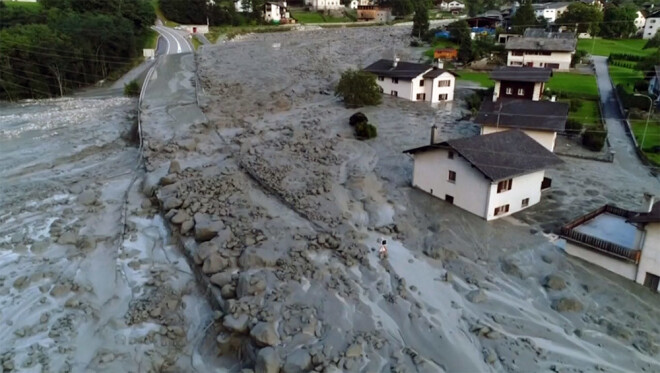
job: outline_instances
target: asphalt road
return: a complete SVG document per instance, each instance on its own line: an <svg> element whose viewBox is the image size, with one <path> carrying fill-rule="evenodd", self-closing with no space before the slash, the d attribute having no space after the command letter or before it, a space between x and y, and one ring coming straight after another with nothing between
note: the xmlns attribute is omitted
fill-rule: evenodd
<svg viewBox="0 0 660 373"><path fill-rule="evenodd" d="M193 52L193 47L184 33L178 31L161 25L158 25L153 27L163 38L166 42L166 46L163 46L164 50L164 54L171 54L188 53ZM160 43L159 48L160 50Z"/></svg>

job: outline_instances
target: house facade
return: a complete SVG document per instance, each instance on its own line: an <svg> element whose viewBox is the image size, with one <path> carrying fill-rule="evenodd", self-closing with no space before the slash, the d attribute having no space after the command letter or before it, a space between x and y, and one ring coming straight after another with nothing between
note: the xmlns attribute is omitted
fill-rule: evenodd
<svg viewBox="0 0 660 373"><path fill-rule="evenodd" d="M404 151L413 156L414 161L412 186L487 220L491 220L507 216L540 202L542 189L549 184L545 174L545 168L561 163L561 160L521 131L509 131L435 143L435 127L429 145Z"/></svg>
<svg viewBox="0 0 660 373"><path fill-rule="evenodd" d="M312 9L317 11L324 10L336 10L344 8L340 0L306 0L305 4Z"/></svg>
<svg viewBox="0 0 660 373"><path fill-rule="evenodd" d="M411 101L425 101L433 103L437 103L447 101L452 101L454 97L455 79L455 74L447 70L429 65L406 62L402 62L395 58L395 60L380 59L363 70L376 75L376 80L383 93L407 99Z"/></svg>
<svg viewBox="0 0 660 373"><path fill-rule="evenodd" d="M561 236L566 242L565 249L566 253L597 265L617 274L647 287L654 291L660 291L660 203L655 203L654 197L645 194L645 204L643 212L635 212L607 205L578 218L561 228Z"/></svg>
<svg viewBox="0 0 660 373"><path fill-rule="evenodd" d="M492 71L490 77L495 83L492 100L496 101L500 98L528 99L534 101L539 101L542 97L546 84L552 76L552 68L516 67L508 66L497 68Z"/></svg>
<svg viewBox="0 0 660 373"><path fill-rule="evenodd" d="M573 38L549 38L527 37L521 37L519 38L510 38L506 43L505 49L507 50L507 66L547 67L557 71L569 71L571 62L577 44L577 40Z"/></svg>
<svg viewBox="0 0 660 373"><path fill-rule="evenodd" d="M554 23L558 17L568 10L569 2L556 2L552 3L534 4L533 7L536 18L544 18L550 23Z"/></svg>
<svg viewBox="0 0 660 373"><path fill-rule="evenodd" d="M646 18L646 20L643 31L642 35L643 39L649 39L653 38L656 34L660 25L660 10L649 14Z"/></svg>
<svg viewBox="0 0 660 373"><path fill-rule="evenodd" d="M634 24L636 28L638 31L642 31L646 22L646 18L642 12L641 11L637 11L636 13L636 17L634 21Z"/></svg>
<svg viewBox="0 0 660 373"><path fill-rule="evenodd" d="M286 2L277 3L273 2L265 2L264 5L264 13L263 11L264 20L267 22L279 23L290 19L290 15L287 6Z"/></svg>
<svg viewBox="0 0 660 373"><path fill-rule="evenodd" d="M383 7L375 5L359 5L357 8L357 21L371 21L375 22L384 23L390 22L394 19L392 13L392 9L387 7Z"/></svg>

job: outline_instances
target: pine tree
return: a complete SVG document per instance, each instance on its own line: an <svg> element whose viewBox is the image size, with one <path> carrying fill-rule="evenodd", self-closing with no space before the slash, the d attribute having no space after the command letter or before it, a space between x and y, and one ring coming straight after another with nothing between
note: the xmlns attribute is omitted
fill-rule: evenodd
<svg viewBox="0 0 660 373"><path fill-rule="evenodd" d="M428 33L429 27L429 23L428 10L426 6L422 1L416 6L415 13L413 20L413 24L411 36L419 38L425 38Z"/></svg>
<svg viewBox="0 0 660 373"><path fill-rule="evenodd" d="M526 28L537 26L538 22L533 9L531 0L526 0L523 4L516 12L512 18L512 22L514 31L516 33L522 34Z"/></svg>

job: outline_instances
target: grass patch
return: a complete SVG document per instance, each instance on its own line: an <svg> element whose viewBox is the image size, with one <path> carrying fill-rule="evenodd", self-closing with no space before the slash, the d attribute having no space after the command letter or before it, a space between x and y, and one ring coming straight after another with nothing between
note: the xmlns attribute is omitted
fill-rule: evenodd
<svg viewBox="0 0 660 373"><path fill-rule="evenodd" d="M192 37L191 40L194 50L197 50L202 44L196 37Z"/></svg>
<svg viewBox="0 0 660 373"><path fill-rule="evenodd" d="M609 71L610 77L614 86L615 87L620 84L624 87L627 92L632 94L634 91L634 85L636 81L644 78L643 73L640 71L618 66L609 65Z"/></svg>
<svg viewBox="0 0 660 373"><path fill-rule="evenodd" d="M211 43L215 43L219 37L223 35L230 39L242 34L253 33L269 33L290 31L294 25L277 25L274 24L270 25L259 25L255 26L251 25L241 26L216 26L210 27L209 32L205 35Z"/></svg>
<svg viewBox="0 0 660 373"><path fill-rule="evenodd" d="M143 48L150 49L155 49L157 48L157 44L159 33L151 29L149 29L145 31L144 41L143 44Z"/></svg>
<svg viewBox="0 0 660 373"><path fill-rule="evenodd" d="M573 119L578 121L582 123L585 127L599 127L601 124L601 115L599 106L598 101L594 100L581 100L582 104L578 111L574 112L569 112L568 119Z"/></svg>
<svg viewBox="0 0 660 373"><path fill-rule="evenodd" d="M14 7L18 8L18 7L31 9L33 10L37 10L41 9L41 4L38 2L31 2L11 1L4 1L4 4L8 7Z"/></svg>
<svg viewBox="0 0 660 373"><path fill-rule="evenodd" d="M457 79L460 81L468 81L477 83L481 85L482 87L489 88L494 86L494 81L491 80L488 72L466 71L461 71L457 73L460 75Z"/></svg>
<svg viewBox="0 0 660 373"><path fill-rule="evenodd" d="M325 15L319 12L292 11L291 14L292 18L296 19L298 23L308 24L311 23L335 23L350 22L354 22L354 20L346 16L338 17L333 17Z"/></svg>
<svg viewBox="0 0 660 373"><path fill-rule="evenodd" d="M555 92L568 93L576 95L586 99L598 99L599 95L596 79L594 75L584 74L578 74L562 72L555 72L545 87Z"/></svg>
<svg viewBox="0 0 660 373"><path fill-rule="evenodd" d="M647 41L643 39L605 39L597 38L595 39L579 39L577 49L584 50L590 54L601 56L608 56L612 53L628 54L633 55L644 56L649 55L656 50L653 48L645 50L643 48Z"/></svg>
<svg viewBox="0 0 660 373"><path fill-rule="evenodd" d="M436 39L430 48L424 52L424 56L425 56L430 59L433 59L435 49L450 48L459 48L456 44L451 41L447 39Z"/></svg>
<svg viewBox="0 0 660 373"><path fill-rule="evenodd" d="M644 143L644 147L643 149L646 156L657 165L660 165L660 153L653 153L649 151L655 146L660 146L660 120L656 117L652 117L649 122ZM637 140L640 147L646 124L646 119L640 119L638 120L630 120L633 132Z"/></svg>

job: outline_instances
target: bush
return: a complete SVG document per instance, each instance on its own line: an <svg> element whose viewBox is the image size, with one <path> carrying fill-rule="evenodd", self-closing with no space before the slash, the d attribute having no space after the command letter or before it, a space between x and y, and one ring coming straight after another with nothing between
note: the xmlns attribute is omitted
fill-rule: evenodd
<svg viewBox="0 0 660 373"><path fill-rule="evenodd" d="M594 151L600 151L603 147L605 143L607 136L607 130L601 127L598 127L593 129L588 129L583 133L582 138L582 144L588 149Z"/></svg>
<svg viewBox="0 0 660 373"><path fill-rule="evenodd" d="M362 112L358 112L354 114L349 118L349 125L353 127L361 123L368 123L368 119L365 114L364 115Z"/></svg>
<svg viewBox="0 0 660 373"><path fill-rule="evenodd" d="M574 55L573 55L571 60L570 67L575 67L576 64L581 63L583 58L587 55L587 52L583 50L577 50Z"/></svg>
<svg viewBox="0 0 660 373"><path fill-rule="evenodd" d="M376 82L376 76L370 73L360 70L348 70L343 73L335 91L335 95L343 98L344 102L347 107L359 107L369 105L376 105L380 104L382 97L380 88Z"/></svg>
<svg viewBox="0 0 660 373"><path fill-rule="evenodd" d="M124 85L124 95L126 96L135 97L140 95L141 88L139 84L136 80L134 80Z"/></svg>
<svg viewBox="0 0 660 373"><path fill-rule="evenodd" d="M572 112L577 112L582 107L583 103L580 99L579 99L574 98L569 101L569 111Z"/></svg>
<svg viewBox="0 0 660 373"><path fill-rule="evenodd" d="M648 91L649 83L645 80L639 80L635 82L634 86L634 90L638 92L646 92Z"/></svg>
<svg viewBox="0 0 660 373"><path fill-rule="evenodd" d="M623 85L619 84L616 87L617 93L624 107L625 108L630 110L635 108L646 111L649 109L649 102L647 98L633 95L628 93Z"/></svg>
<svg viewBox="0 0 660 373"><path fill-rule="evenodd" d="M465 98L468 109L474 114L479 110L482 102L485 97L492 97L494 88L490 88L485 90L478 90L471 95Z"/></svg>
<svg viewBox="0 0 660 373"><path fill-rule="evenodd" d="M568 119L565 126L565 131L570 134L578 134L582 131L584 127L582 123L581 122L574 119Z"/></svg>
<svg viewBox="0 0 660 373"><path fill-rule="evenodd" d="M377 137L377 128L373 125L366 122L358 122L355 127L355 136L359 139L363 140Z"/></svg>

